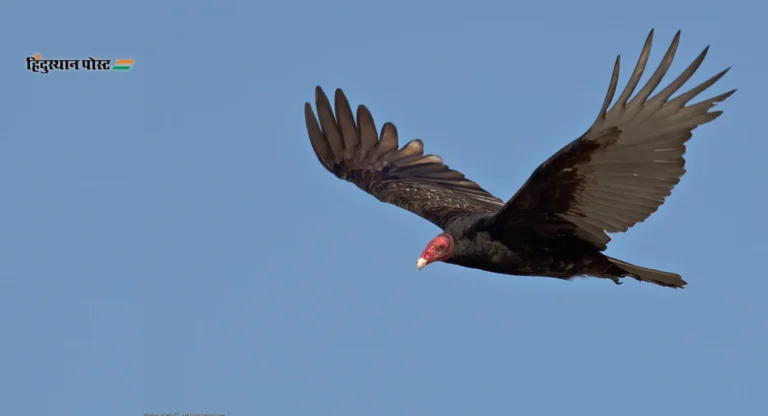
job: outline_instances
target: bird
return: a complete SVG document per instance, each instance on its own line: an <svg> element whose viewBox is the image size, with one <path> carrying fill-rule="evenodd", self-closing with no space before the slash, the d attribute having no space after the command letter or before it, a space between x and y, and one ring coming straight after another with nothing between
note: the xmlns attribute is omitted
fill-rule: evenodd
<svg viewBox="0 0 768 416"><path fill-rule="evenodd" d="M612 234L625 232L657 211L686 172L684 154L694 129L719 117L723 112L711 110L732 95L735 89L690 105L693 99L713 85L729 71L729 67L671 99L695 73L708 53L709 45L668 85L652 96L672 64L682 33L677 32L658 66L640 90L633 96L648 63L654 32L651 28L629 80L614 104L610 105L617 91L621 56L616 58L605 98L594 122L583 134L563 147L537 167L519 190L506 202L493 195L459 171L448 166L439 155L425 154L423 140L414 138L400 148L397 129L392 122L386 122L377 130L371 113L365 105L358 105L355 116L343 91L336 88L333 107L320 85L315 88L316 116L309 101L304 106L306 127L312 148L321 165L338 178L350 182L382 202L394 205L411 212L439 227L442 231L429 241L416 263L418 270L436 261L502 275L545 277L567 280L577 277L608 279L619 285L627 278L671 288L682 288L688 284L679 274L638 266L604 254Z"/></svg>

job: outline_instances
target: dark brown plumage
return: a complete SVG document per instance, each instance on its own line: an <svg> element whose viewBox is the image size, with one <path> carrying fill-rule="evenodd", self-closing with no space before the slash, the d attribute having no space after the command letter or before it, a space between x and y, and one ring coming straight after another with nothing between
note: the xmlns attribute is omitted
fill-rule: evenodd
<svg viewBox="0 0 768 416"><path fill-rule="evenodd" d="M624 232L656 211L685 173L685 144L692 136L692 130L718 117L722 112L709 109L733 94L733 90L691 105L687 104L722 77L727 69L674 98L670 99L698 69L707 53L708 47L668 86L651 96L670 67L679 42L680 32L676 34L660 65L636 95L631 97L643 73L650 53L653 34L651 30L631 77L614 105L609 108L618 87L619 61L617 57L606 97L595 121L588 131L541 164L517 193L505 203L445 164L438 155L425 155L422 140L415 139L399 149L397 130L392 123L385 123L378 134L368 108L359 105L356 120L343 91L336 90L334 108L320 87L316 88L317 119L309 102L305 106L305 115L310 141L321 164L337 177L351 182L380 200L407 209L445 230L430 242L418 262L419 269L435 260L503 274L544 276L567 279L577 276L608 278L617 283L626 276L668 287L683 287L686 283L679 275L635 266L602 254L610 240L609 233Z"/></svg>

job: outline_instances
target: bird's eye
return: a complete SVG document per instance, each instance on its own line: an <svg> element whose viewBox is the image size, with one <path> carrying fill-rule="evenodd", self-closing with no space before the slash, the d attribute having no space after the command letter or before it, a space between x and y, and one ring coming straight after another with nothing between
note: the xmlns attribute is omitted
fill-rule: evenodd
<svg viewBox="0 0 768 416"><path fill-rule="evenodd" d="M445 245L444 244L440 244L439 246L438 244L438 249L443 250L445 249Z"/></svg>

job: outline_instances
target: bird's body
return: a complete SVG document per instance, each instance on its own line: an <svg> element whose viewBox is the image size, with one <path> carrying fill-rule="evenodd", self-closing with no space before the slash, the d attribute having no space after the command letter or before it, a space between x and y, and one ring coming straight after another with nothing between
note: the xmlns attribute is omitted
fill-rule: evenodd
<svg viewBox="0 0 768 416"><path fill-rule="evenodd" d="M480 214L457 218L443 230L454 239L454 254L444 261L448 263L495 273L523 276L538 276L568 279L579 276L589 276L609 278L616 280L627 273L614 264L593 245L568 233L543 234L533 226L518 225L509 227L501 234L492 225L492 215Z"/></svg>
<svg viewBox="0 0 768 416"><path fill-rule="evenodd" d="M513 226L508 228L505 233L496 233L491 225L491 215L465 217L457 219L446 228L445 232L454 238L454 255L444 262L492 272L513 275L530 275L565 278L585 273L590 265L602 254L591 245L571 235L549 236L543 235L533 228L524 226Z"/></svg>
<svg viewBox="0 0 768 416"><path fill-rule="evenodd" d="M693 129L718 117L722 112L708 110L732 94L735 89L689 106L689 101L711 86L728 71L723 71L676 97L671 98L696 71L707 53L707 48L667 87L651 96L670 66L679 42L679 31L659 66L636 95L630 99L642 75L649 56L653 32L651 31L630 80L614 105L609 109L618 85L619 62L617 58L606 98L593 125L581 136L567 145L539 166L519 191L505 203L445 164L438 155L425 155L422 140L416 139L399 148L397 131L393 123L385 123L379 133L366 106L358 106L356 119L343 92L337 89L334 107L319 86L316 90L317 119L309 103L305 104L305 117L311 144L320 163L337 177L348 181L382 201L408 210L444 229L427 246L416 264L418 268L439 261L500 274L570 279L578 275L610 279L617 283L626 276L668 287L683 287L686 283L679 275L636 266L603 254L612 233L623 232L649 217L661 205L685 172L685 144L692 136Z"/></svg>

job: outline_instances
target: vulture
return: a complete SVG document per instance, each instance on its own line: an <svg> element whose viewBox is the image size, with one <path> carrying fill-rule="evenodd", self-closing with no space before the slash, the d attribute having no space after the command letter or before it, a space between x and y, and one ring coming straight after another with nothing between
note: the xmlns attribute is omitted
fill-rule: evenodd
<svg viewBox="0 0 768 416"><path fill-rule="evenodd" d="M619 233L646 219L660 207L686 171L684 154L694 129L719 117L723 111L712 111L713 107L733 94L735 89L690 105L690 102L724 76L730 67L671 99L699 68L708 52L709 45L668 85L653 95L671 65L679 44L680 30L676 33L659 66L634 96L650 55L654 31L651 30L628 82L611 107L618 85L620 55L616 58L605 98L594 122L587 131L540 164L512 198L504 202L444 163L439 155L425 154L423 141L415 138L400 148L396 126L388 121L377 131L372 114L364 105L357 106L356 117L343 91L337 88L333 106L320 86L315 89L316 116L309 102L305 103L305 121L311 145L321 165L336 177L350 182L379 200L405 209L440 227L442 231L427 244L416 265L419 270L430 263L441 262L506 275L547 277L569 280L575 277L592 277L610 279L617 284L627 277L665 287L682 288L688 283L677 274L638 266L603 254L613 233Z"/></svg>

